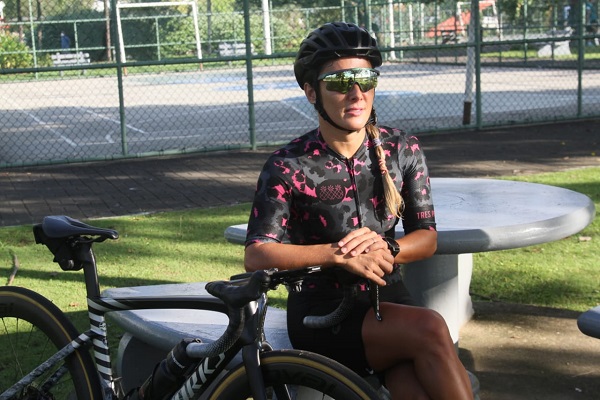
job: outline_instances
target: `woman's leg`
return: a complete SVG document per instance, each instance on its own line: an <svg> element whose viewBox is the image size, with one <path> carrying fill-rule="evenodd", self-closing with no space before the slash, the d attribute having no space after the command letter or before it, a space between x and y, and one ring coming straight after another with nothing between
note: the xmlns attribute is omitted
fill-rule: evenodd
<svg viewBox="0 0 600 400"><path fill-rule="evenodd" d="M372 310L367 313L363 322L362 335L367 359L371 367L376 371L386 371L386 383L394 399L401 399L411 385L402 389L401 384L406 378L401 375L407 371L406 364L411 362L414 372L412 376L416 379L412 391L420 386L429 397L434 400L443 399L472 399L472 391L467 373L459 359L444 319L436 312L425 308L386 303L381 303L382 321L377 321Z"/></svg>
<svg viewBox="0 0 600 400"><path fill-rule="evenodd" d="M417 378L412 360L397 364L397 365L385 371L385 384L393 399L427 400L431 399Z"/></svg>

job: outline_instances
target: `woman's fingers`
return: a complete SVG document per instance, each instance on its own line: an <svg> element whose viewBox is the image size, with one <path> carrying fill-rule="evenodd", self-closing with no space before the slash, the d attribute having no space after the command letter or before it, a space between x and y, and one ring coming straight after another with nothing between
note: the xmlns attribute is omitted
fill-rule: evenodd
<svg viewBox="0 0 600 400"><path fill-rule="evenodd" d="M343 254L349 254L353 256L366 252L387 248L387 245L377 233L367 228L360 228L359 230L353 231L337 243L339 244L340 249Z"/></svg>
<svg viewBox="0 0 600 400"><path fill-rule="evenodd" d="M393 268L393 258L387 249L384 251L381 250L368 253L369 254L363 253L356 257L347 257L344 268L350 272L373 281L379 285L384 286L385 282L382 278L383 276L392 272Z"/></svg>

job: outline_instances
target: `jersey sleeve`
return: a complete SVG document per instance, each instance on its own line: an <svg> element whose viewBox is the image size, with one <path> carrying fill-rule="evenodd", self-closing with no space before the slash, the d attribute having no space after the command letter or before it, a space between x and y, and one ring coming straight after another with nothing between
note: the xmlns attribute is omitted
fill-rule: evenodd
<svg viewBox="0 0 600 400"><path fill-rule="evenodd" d="M418 229L436 230L435 212L431 190L430 178L425 156L418 138L414 136L409 136L402 132L402 135L404 140L400 141L402 148L399 153L399 162L402 167L403 178L402 182L401 191L402 197L405 203L402 221L404 232L407 234Z"/></svg>
<svg viewBox="0 0 600 400"><path fill-rule="evenodd" d="M253 243L260 242L282 242L285 236L287 223L290 215L290 206L292 195L292 190L288 180L285 179L286 173L293 171L292 166L282 158L271 156L264 165L257 182L257 186L249 219L245 245L247 246Z"/></svg>

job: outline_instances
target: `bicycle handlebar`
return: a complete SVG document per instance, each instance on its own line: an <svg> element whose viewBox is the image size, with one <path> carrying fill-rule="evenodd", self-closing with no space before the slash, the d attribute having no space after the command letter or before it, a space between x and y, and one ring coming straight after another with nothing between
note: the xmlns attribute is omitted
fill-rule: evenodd
<svg viewBox="0 0 600 400"><path fill-rule="evenodd" d="M188 356L201 358L215 356L230 348L238 339L243 331L244 319L243 307L247 304L260 298L264 293L277 288L280 284L295 287L300 284L304 277L312 273L320 271L321 267L311 267L302 269L281 271L275 270L262 270L233 276L230 281L215 281L207 283L206 288L207 292L223 301L228 307L229 324L221 337L212 343L191 343L187 348ZM309 328L326 328L334 326L344 320L352 311L357 292L357 285L345 285L343 290L344 296L339 306L329 314L321 316L306 316L302 322Z"/></svg>

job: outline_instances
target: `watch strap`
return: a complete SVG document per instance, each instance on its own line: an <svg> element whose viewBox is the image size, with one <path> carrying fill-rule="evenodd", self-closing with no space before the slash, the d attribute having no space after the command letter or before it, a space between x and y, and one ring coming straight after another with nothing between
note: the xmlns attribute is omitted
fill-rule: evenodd
<svg viewBox="0 0 600 400"><path fill-rule="evenodd" d="M388 248L392 254L392 255L395 259L396 255L400 252L400 247L396 240L392 238L388 237L384 237L385 242L386 241Z"/></svg>

